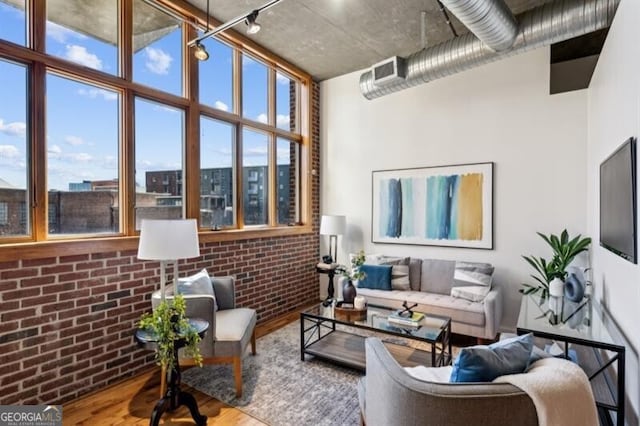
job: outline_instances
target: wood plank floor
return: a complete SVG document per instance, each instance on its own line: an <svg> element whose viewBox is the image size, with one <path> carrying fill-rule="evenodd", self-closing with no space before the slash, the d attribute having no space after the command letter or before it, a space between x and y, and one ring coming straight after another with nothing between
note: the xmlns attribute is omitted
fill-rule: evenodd
<svg viewBox="0 0 640 426"><path fill-rule="evenodd" d="M151 412L158 399L160 377L159 368L154 368L149 372L124 381L103 390L90 394L63 406L63 422L65 426L80 425L123 425L148 425ZM196 398L200 412L208 417L207 425L237 425L248 426L267 425L261 421L235 408L183 384L184 389L192 394ZM256 337L260 337L282 327L299 318L299 312L296 311L256 327ZM181 407L174 412L164 415L161 424L167 426L185 426L194 424L187 407Z"/></svg>

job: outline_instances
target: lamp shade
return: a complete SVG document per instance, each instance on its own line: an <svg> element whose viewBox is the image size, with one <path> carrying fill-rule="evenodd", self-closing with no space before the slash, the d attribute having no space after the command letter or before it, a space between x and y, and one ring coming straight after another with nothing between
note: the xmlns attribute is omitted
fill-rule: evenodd
<svg viewBox="0 0 640 426"><path fill-rule="evenodd" d="M157 220L143 219L141 223L141 227L138 251L137 257L142 260L172 260L192 258L200 256L197 228L197 223L195 219L177 220Z"/></svg>
<svg viewBox="0 0 640 426"><path fill-rule="evenodd" d="M321 217L320 234L323 235L344 235L346 228L346 217L341 215L324 215Z"/></svg>

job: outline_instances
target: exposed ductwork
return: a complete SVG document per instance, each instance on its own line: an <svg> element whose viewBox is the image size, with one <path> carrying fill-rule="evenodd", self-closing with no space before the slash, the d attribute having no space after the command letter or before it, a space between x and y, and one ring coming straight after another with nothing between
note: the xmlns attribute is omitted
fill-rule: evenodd
<svg viewBox="0 0 640 426"><path fill-rule="evenodd" d="M516 37L511 49L498 53L472 33L455 38L412 54L405 61L405 79L381 85L375 85L372 71L364 72L360 78L360 87L364 97L370 100L431 81L530 50L549 45L605 28L609 27L620 0L556 0L533 9L518 16L519 25ZM495 35L503 32L504 27L481 21L493 21L494 17L470 11L470 16L485 17L479 22L475 22L470 29L475 29L487 40L501 40ZM466 0L466 3L487 3L487 1L475 1ZM451 0L444 3L459 3L459 0ZM485 30L493 26L494 31Z"/></svg>
<svg viewBox="0 0 640 426"><path fill-rule="evenodd" d="M498 52L506 50L512 47L518 33L518 24L515 17L509 8L503 0L440 0L481 42L494 51Z"/></svg>

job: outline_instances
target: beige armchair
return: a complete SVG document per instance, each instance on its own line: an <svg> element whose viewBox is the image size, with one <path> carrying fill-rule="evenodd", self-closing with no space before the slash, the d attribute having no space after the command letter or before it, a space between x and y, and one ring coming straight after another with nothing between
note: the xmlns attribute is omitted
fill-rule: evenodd
<svg viewBox="0 0 640 426"><path fill-rule="evenodd" d="M257 316L255 309L245 308L237 308L235 298L235 281L233 277L211 277L214 290L215 297L208 295L184 295L186 303L186 313L188 317L204 319L209 322L209 329L200 344L200 351L202 355L204 364L211 364L228 363L233 364L237 397L242 396L242 358L250 341L252 355L256 354L255 331ZM160 291L155 291L152 296L152 305L154 309L160 302L161 298ZM194 365L193 359L185 358L180 355L180 366ZM166 286L166 299L172 298L174 293L173 286ZM216 302L218 307L217 312L215 308ZM164 394L163 388L160 395Z"/></svg>

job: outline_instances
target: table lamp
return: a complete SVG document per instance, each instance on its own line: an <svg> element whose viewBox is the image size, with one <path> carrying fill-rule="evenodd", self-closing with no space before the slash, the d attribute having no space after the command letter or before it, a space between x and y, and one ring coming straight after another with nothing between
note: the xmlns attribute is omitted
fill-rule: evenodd
<svg viewBox="0 0 640 426"><path fill-rule="evenodd" d="M321 215L320 235L330 235L329 246L329 255L331 258L333 263L337 263L337 236L345 234L346 226L346 217L342 215Z"/></svg>
<svg viewBox="0 0 640 426"><path fill-rule="evenodd" d="M200 254L196 219L176 220L160 220L142 219L137 258L143 260L160 260L161 301L165 302L166 265L173 263L173 271L174 283L177 283L178 270L177 266L178 260L196 257Z"/></svg>

